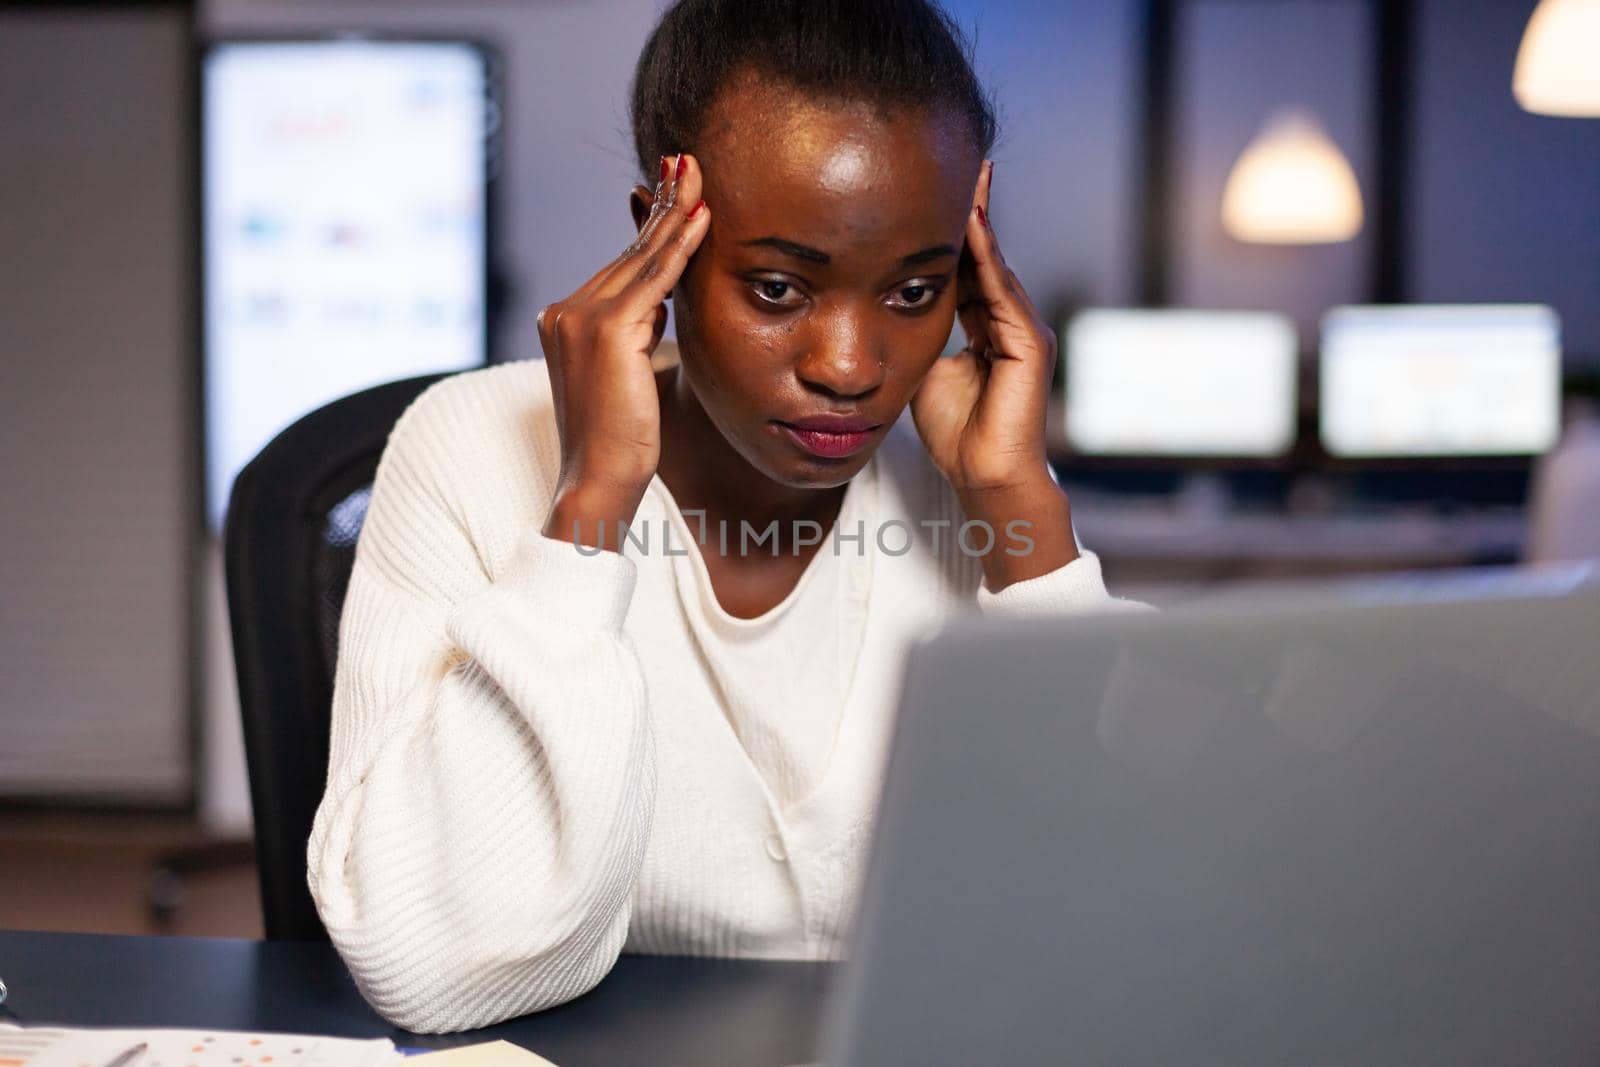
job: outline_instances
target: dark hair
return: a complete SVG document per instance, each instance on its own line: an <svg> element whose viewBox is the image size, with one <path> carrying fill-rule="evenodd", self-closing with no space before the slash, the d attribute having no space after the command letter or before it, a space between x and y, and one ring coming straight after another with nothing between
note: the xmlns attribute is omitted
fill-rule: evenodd
<svg viewBox="0 0 1600 1067"><path fill-rule="evenodd" d="M632 85L630 111L636 154L643 174L653 183L659 156L695 149L709 106L733 75L749 71L828 100L928 108L947 106L968 119L979 154L988 156L998 132L993 108L972 67L967 42L955 20L932 0L679 0L665 12L640 53Z"/></svg>

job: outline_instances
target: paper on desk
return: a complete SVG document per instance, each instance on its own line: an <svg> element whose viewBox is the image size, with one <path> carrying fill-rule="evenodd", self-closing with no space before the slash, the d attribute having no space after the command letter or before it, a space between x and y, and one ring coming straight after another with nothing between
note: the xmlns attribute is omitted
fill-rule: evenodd
<svg viewBox="0 0 1600 1067"><path fill-rule="evenodd" d="M128 1050L142 1044L148 1046L131 1060L127 1067L392 1067L404 1059L389 1039L351 1039L304 1035L217 1030L64 1028L26 1027L0 1023L0 1067L104 1067Z"/></svg>
<svg viewBox="0 0 1600 1067"><path fill-rule="evenodd" d="M503 1040L497 1040L433 1052L411 1057L409 1062L426 1064L426 1067L557 1067L552 1062L524 1048Z"/></svg>

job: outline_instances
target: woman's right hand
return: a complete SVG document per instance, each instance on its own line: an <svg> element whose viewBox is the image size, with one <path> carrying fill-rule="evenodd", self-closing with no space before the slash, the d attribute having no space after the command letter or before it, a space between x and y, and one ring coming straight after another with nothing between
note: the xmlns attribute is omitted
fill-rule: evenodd
<svg viewBox="0 0 1600 1067"><path fill-rule="evenodd" d="M696 159L685 154L664 158L652 208L633 243L569 297L543 308L536 321L550 376L561 451L560 478L544 531L545 535L620 552L620 523L631 521L660 460L659 398L650 358L661 339L668 315L664 304L709 228L709 212L701 199L702 180Z"/></svg>

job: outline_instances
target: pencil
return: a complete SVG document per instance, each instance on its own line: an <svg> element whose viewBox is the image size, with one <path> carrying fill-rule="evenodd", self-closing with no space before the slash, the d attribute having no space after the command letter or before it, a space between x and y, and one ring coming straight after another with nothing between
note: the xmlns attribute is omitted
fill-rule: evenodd
<svg viewBox="0 0 1600 1067"><path fill-rule="evenodd" d="M110 1061L105 1067L126 1067L134 1059L148 1048L147 1042L141 1042L124 1051Z"/></svg>

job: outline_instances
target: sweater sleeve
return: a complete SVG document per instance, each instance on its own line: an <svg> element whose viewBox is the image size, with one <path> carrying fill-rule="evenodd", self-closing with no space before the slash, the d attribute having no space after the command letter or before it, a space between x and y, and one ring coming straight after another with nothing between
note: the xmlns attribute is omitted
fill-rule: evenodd
<svg viewBox="0 0 1600 1067"><path fill-rule="evenodd" d="M984 614L1003 615L1059 614L1086 611L1148 611L1156 609L1141 602L1114 597L1105 589L1098 555L1081 547L1078 557L1051 572L1011 584L997 592L990 590L986 576L977 589L977 606Z"/></svg>
<svg viewBox="0 0 1600 1067"><path fill-rule="evenodd" d="M562 1003L592 988L609 972L626 938L632 890L650 836L656 773L643 671L622 626L638 574L635 561L610 551L589 555L532 527L518 534L508 562L490 580L444 479L421 476L435 462L407 455L398 427L377 478L343 610L332 713L328 780L308 846L308 883L322 920L365 998L387 1021L411 1031L435 1034L479 1027Z"/></svg>

